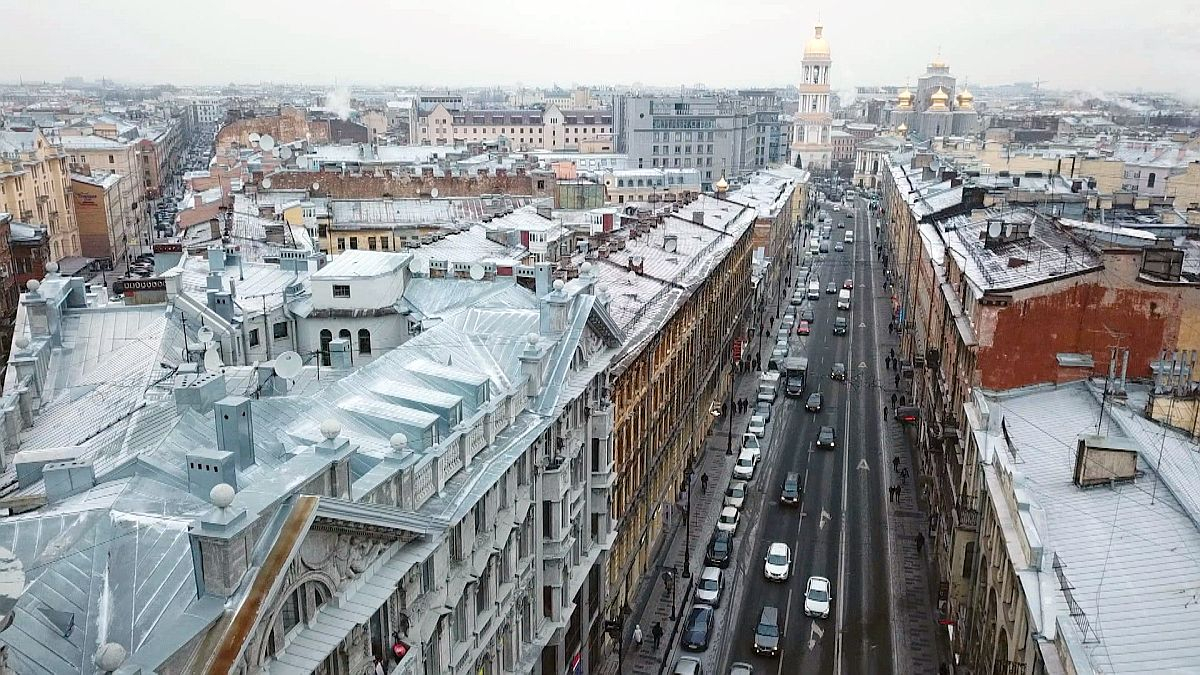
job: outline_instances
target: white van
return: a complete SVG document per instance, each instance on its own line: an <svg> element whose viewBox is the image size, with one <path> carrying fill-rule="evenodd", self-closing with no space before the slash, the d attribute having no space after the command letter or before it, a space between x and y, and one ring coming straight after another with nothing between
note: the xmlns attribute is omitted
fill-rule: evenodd
<svg viewBox="0 0 1200 675"><path fill-rule="evenodd" d="M843 288L839 291L837 303L837 309L842 310L849 310L851 302L851 290Z"/></svg>
<svg viewBox="0 0 1200 675"><path fill-rule="evenodd" d="M844 242L848 244L854 243L854 232L851 230L846 230L844 237Z"/></svg>
<svg viewBox="0 0 1200 675"><path fill-rule="evenodd" d="M819 280L813 280L809 282L807 289L807 298L810 300L819 300L821 295L820 290L820 284Z"/></svg>
<svg viewBox="0 0 1200 675"><path fill-rule="evenodd" d="M820 243L818 239L814 238L814 240L810 244L809 253L814 256L819 254Z"/></svg>

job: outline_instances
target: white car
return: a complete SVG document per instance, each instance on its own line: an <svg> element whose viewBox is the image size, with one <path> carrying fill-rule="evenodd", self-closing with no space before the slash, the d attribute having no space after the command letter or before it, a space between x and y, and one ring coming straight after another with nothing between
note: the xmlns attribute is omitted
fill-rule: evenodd
<svg viewBox="0 0 1200 675"><path fill-rule="evenodd" d="M805 594L804 611L807 616L821 618L828 618L832 601L830 581L825 577L813 576L808 579Z"/></svg>
<svg viewBox="0 0 1200 675"><path fill-rule="evenodd" d="M760 438L764 436L766 427L765 419L761 416L757 415L752 415L748 423L747 432L751 433Z"/></svg>
<svg viewBox="0 0 1200 675"><path fill-rule="evenodd" d="M761 443L758 436L753 433L747 432L742 435L741 446L743 451L749 450L753 452L756 463L761 455Z"/></svg>
<svg viewBox="0 0 1200 675"><path fill-rule="evenodd" d="M740 509L743 506L747 491L745 482L739 481L731 481L726 489L723 504L725 506L729 506Z"/></svg>
<svg viewBox="0 0 1200 675"><path fill-rule="evenodd" d="M840 204L836 204L832 207L835 212L839 212L841 210L841 206Z"/></svg>
<svg viewBox="0 0 1200 675"><path fill-rule="evenodd" d="M739 510L731 506L722 507L716 526L717 530L730 532L732 534L736 534L739 518Z"/></svg>
<svg viewBox="0 0 1200 675"><path fill-rule="evenodd" d="M703 569L698 581L695 593L695 598L697 602L705 603L715 607L719 606L724 586L722 572L720 568L708 566Z"/></svg>
<svg viewBox="0 0 1200 675"><path fill-rule="evenodd" d="M780 542L775 542L770 545L766 554L764 572L765 576L768 580L779 581L787 581L790 575L792 561L790 549L786 543Z"/></svg>
<svg viewBox="0 0 1200 675"><path fill-rule="evenodd" d="M733 469L733 477L738 480L747 481L753 479L757 462L757 456L753 450L743 450L740 454Z"/></svg>

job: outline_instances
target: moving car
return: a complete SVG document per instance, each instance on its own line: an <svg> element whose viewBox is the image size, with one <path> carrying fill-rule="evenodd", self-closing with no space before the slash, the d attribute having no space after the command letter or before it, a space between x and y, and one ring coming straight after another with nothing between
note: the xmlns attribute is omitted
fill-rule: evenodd
<svg viewBox="0 0 1200 675"><path fill-rule="evenodd" d="M843 229L845 226L845 221L839 221L837 225L837 226L839 229Z"/></svg>
<svg viewBox="0 0 1200 675"><path fill-rule="evenodd" d="M746 483L739 481L731 481L728 485L726 489L722 505L739 508L743 506L746 495Z"/></svg>
<svg viewBox="0 0 1200 675"><path fill-rule="evenodd" d="M845 252L845 247L843 242L836 242L834 246L834 252Z"/></svg>
<svg viewBox="0 0 1200 675"><path fill-rule="evenodd" d="M736 534L739 520L739 510L731 506L724 506L721 511L716 526L717 530L722 531L726 531L732 534Z"/></svg>
<svg viewBox="0 0 1200 675"><path fill-rule="evenodd" d="M779 614L777 608L772 606L765 606L761 612L754 634L754 650L756 654L764 654L774 656L779 654L780 638Z"/></svg>
<svg viewBox="0 0 1200 675"><path fill-rule="evenodd" d="M748 481L753 479L755 471L757 455L749 450L743 450L739 455L733 469L733 479Z"/></svg>
<svg viewBox="0 0 1200 675"><path fill-rule="evenodd" d="M820 283L816 280L812 280L808 285L806 297L810 300L820 300Z"/></svg>
<svg viewBox="0 0 1200 675"><path fill-rule="evenodd" d="M825 292L827 294L837 294L838 289L835 283L831 282L826 285Z"/></svg>
<svg viewBox="0 0 1200 675"><path fill-rule="evenodd" d="M847 333L848 329L848 319L843 316L839 316L834 319L832 331L834 335L843 335Z"/></svg>
<svg viewBox="0 0 1200 675"><path fill-rule="evenodd" d="M761 438L765 433L766 423L765 419L758 415L752 415L749 421L747 431Z"/></svg>
<svg viewBox="0 0 1200 675"><path fill-rule="evenodd" d="M810 395L806 403L806 410L813 412L819 412L823 406L823 394L820 392L815 392Z"/></svg>
<svg viewBox="0 0 1200 675"><path fill-rule="evenodd" d="M799 474L796 472L789 472L786 476L782 487L780 499L781 503L794 505L799 503L801 495Z"/></svg>
<svg viewBox="0 0 1200 675"><path fill-rule="evenodd" d="M713 607L706 604L696 604L691 608L684 625L681 638L681 646L685 649L691 651L703 651L708 648L713 621Z"/></svg>
<svg viewBox="0 0 1200 675"><path fill-rule="evenodd" d="M844 381L846 378L846 367L844 363L838 362L833 364L830 377L834 380Z"/></svg>
<svg viewBox="0 0 1200 675"><path fill-rule="evenodd" d="M810 335L810 322L801 320L796 328L796 333L801 336L806 336Z"/></svg>
<svg viewBox="0 0 1200 675"><path fill-rule="evenodd" d="M676 661L671 675L704 675L701 661L694 657L688 656L681 656Z"/></svg>
<svg viewBox="0 0 1200 675"><path fill-rule="evenodd" d="M733 536L731 533L723 531L716 531L710 540L705 558L705 565L723 568L729 567L732 555Z"/></svg>
<svg viewBox="0 0 1200 675"><path fill-rule="evenodd" d="M801 311L800 319L804 321L813 322L815 319L815 314L812 308L806 308Z"/></svg>
<svg viewBox="0 0 1200 675"><path fill-rule="evenodd" d="M798 292L794 293L790 301L790 305L799 305L803 303L804 297L803 293Z"/></svg>
<svg viewBox="0 0 1200 675"><path fill-rule="evenodd" d="M705 567L699 577L694 595L696 600L714 607L719 606L724 587L723 574L722 569L715 567Z"/></svg>
<svg viewBox="0 0 1200 675"><path fill-rule="evenodd" d="M826 577L813 576L808 579L805 594L804 611L807 616L821 618L828 618L832 601L830 582Z"/></svg>
<svg viewBox="0 0 1200 675"><path fill-rule="evenodd" d="M792 560L790 549L786 543L780 542L774 542L769 546L765 561L764 572L766 579L774 581L786 581L790 575Z"/></svg>
<svg viewBox="0 0 1200 675"><path fill-rule="evenodd" d="M854 287L854 283L852 278L847 278L842 285L843 289L852 290Z"/></svg>
<svg viewBox="0 0 1200 675"><path fill-rule="evenodd" d="M815 445L819 448L826 447L833 449L836 443L836 432L832 426L822 426L819 431L818 437Z"/></svg>
<svg viewBox="0 0 1200 675"><path fill-rule="evenodd" d="M841 206L840 204L836 204L832 207L835 212L839 212L841 210Z"/></svg>

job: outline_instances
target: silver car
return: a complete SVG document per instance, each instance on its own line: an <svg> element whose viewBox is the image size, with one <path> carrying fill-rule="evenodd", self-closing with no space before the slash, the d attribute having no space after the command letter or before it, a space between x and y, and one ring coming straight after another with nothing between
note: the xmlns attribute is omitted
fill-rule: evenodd
<svg viewBox="0 0 1200 675"><path fill-rule="evenodd" d="M703 569L699 577L694 595L697 602L707 603L715 607L719 607L724 587L723 574L720 568L710 566Z"/></svg>

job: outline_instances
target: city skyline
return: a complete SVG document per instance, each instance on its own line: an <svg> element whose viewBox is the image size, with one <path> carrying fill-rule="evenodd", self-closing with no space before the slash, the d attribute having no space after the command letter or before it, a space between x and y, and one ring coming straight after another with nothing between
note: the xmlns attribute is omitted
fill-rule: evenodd
<svg viewBox="0 0 1200 675"><path fill-rule="evenodd" d="M618 0L603 11L562 15L553 3L533 2L519 14L491 5L471 8L467 22L457 7L424 7L419 18L409 9L350 2L338 14L312 19L322 8L314 3L256 3L250 6L219 0L199 15L136 0L117 16L100 9L54 1L0 7L12 25L30 27L12 33L10 48L24 56L8 66L5 80L55 81L74 76L143 84L214 85L257 82L341 84L356 86L568 86L579 83L673 87L702 83L709 87L782 86L798 81L801 50L815 23L823 24L834 56L833 89L844 97L861 85L912 83L937 56L963 81L975 87L1037 81L1051 89L1102 92L1162 91L1200 98L1200 85L1188 76L1200 69L1200 49L1187 38L1200 27L1181 0L1170 2L1152 17L1128 16L1114 22L1112 13L1095 9L1078 17L1066 7L1044 7L1020 0L989 16L967 8L940 7L935 15L870 0L850 6L803 8L771 0L740 4L737 16L713 20L728 10L725 4L706 0L646 7ZM38 25L55 25L64 40L52 44L38 38ZM219 48L212 39L180 42L180 35L220 36ZM585 34L563 29L586 21L593 28ZM1138 49L1113 49L1122 42Z"/></svg>

